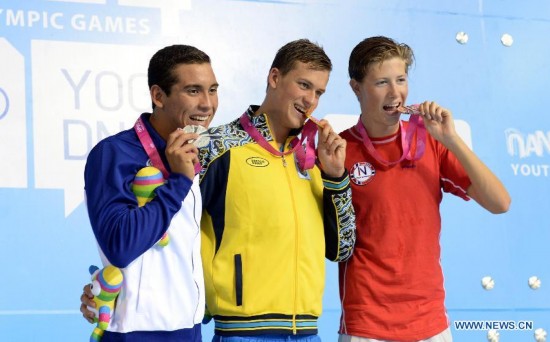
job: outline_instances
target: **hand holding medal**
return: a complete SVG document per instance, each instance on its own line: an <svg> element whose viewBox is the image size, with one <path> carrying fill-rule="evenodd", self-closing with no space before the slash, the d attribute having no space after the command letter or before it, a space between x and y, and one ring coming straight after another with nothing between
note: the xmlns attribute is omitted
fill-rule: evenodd
<svg viewBox="0 0 550 342"><path fill-rule="evenodd" d="M398 107L397 109L400 113L408 115L419 115L423 117L423 119L428 120L439 122L442 123L448 111L434 102L427 102L427 101L421 104L403 105Z"/></svg>
<svg viewBox="0 0 550 342"><path fill-rule="evenodd" d="M187 132L182 128L177 129L168 136L165 152L167 160L170 166L170 170L173 172L182 174L193 180L196 172L195 165L199 164L198 153L198 148L191 142L198 140L199 136L197 133Z"/></svg>
<svg viewBox="0 0 550 342"><path fill-rule="evenodd" d="M346 141L338 135L327 121L321 121L311 115L313 111L309 110L304 113L305 117L315 124L319 128L318 143L318 155L323 171L331 177L340 177L345 171L344 165Z"/></svg>
<svg viewBox="0 0 550 342"><path fill-rule="evenodd" d="M402 113L411 115L411 120L416 116L422 117L424 125L432 137L446 145L456 138L457 135L455 130L451 112L447 109L432 101L426 101L422 103L408 106L403 106L397 109Z"/></svg>

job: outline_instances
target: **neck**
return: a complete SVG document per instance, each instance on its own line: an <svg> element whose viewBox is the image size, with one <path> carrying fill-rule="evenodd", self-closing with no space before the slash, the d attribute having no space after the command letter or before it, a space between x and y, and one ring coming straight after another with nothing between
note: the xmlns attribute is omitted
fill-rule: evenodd
<svg viewBox="0 0 550 342"><path fill-rule="evenodd" d="M361 121L365 128L367 133L370 138L377 138L389 136L396 133L399 129L400 126L398 121L395 125L387 125L381 124L370 119L369 115L361 114Z"/></svg>
<svg viewBox="0 0 550 342"><path fill-rule="evenodd" d="M153 110L153 114L150 117L149 121L151 125L155 130L162 138L163 140L167 141L168 137L171 132L169 128L164 122L159 119L159 114L154 112Z"/></svg>
<svg viewBox="0 0 550 342"><path fill-rule="evenodd" d="M264 113L266 114L268 121L268 126L270 130L273 137L277 144L283 144L289 136L290 130L286 128L280 123L279 119L283 114L279 113L276 109L265 104L265 101L254 114L255 116Z"/></svg>

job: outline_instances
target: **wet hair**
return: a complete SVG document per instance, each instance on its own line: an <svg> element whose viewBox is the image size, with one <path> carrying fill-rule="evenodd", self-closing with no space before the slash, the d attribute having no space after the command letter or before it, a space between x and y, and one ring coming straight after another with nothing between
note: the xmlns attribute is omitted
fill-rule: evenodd
<svg viewBox="0 0 550 342"><path fill-rule="evenodd" d="M397 42L390 38L382 36L374 36L365 39L355 46L350 55L349 61L348 72L351 79L361 82L366 75L369 67L374 64L377 64L396 57L400 58L404 61L406 66L405 70L407 74L414 61L414 54L411 48L406 44Z"/></svg>
<svg viewBox="0 0 550 342"><path fill-rule="evenodd" d="M186 45L171 45L161 49L154 54L150 60L148 71L148 83L149 89L154 85L158 85L169 97L172 86L178 82L177 75L173 72L176 67L182 64L196 64L211 63L210 58L206 53L192 46ZM154 102L153 104L153 110L155 107Z"/></svg>
<svg viewBox="0 0 550 342"><path fill-rule="evenodd" d="M332 69L332 63L330 59L326 54L321 46L306 39L300 39L288 43L279 49L270 68L278 68L283 76L293 69L295 62L301 62L309 65L307 66L314 70L324 71L325 70L330 72Z"/></svg>

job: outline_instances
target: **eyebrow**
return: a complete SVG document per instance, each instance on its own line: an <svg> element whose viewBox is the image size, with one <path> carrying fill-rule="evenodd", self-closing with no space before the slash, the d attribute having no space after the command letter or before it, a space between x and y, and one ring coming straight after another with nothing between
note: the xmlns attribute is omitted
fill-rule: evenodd
<svg viewBox="0 0 550 342"><path fill-rule="evenodd" d="M197 88L203 89L204 88L203 85L199 84L189 84L184 86L184 89ZM219 87L219 84L217 83L215 83L211 85L207 88L218 87Z"/></svg>
<svg viewBox="0 0 550 342"><path fill-rule="evenodd" d="M396 78L403 78L403 77L407 78L408 76L408 74L401 74L403 75L398 75L394 77L380 77L373 79L377 81L382 80L388 80Z"/></svg>

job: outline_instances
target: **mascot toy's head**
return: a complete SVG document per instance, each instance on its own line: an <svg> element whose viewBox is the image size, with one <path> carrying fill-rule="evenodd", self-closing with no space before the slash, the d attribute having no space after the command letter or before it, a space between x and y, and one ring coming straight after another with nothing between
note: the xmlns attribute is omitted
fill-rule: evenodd
<svg viewBox="0 0 550 342"><path fill-rule="evenodd" d="M122 286L123 276L121 271L117 268L111 265L107 266L101 270L96 266L91 265L90 268L90 272L92 275L92 280L91 289L94 296L103 301L108 302L114 301L118 295Z"/></svg>
<svg viewBox="0 0 550 342"><path fill-rule="evenodd" d="M121 290L123 279L123 275L120 269L111 265L109 265L100 270L97 266L91 265L89 271L92 276L91 290L94 296L93 299L96 305L96 309L88 307L88 308L96 313L95 320L97 324L89 340L95 342L100 341L104 331L108 328L109 324L114 313L114 308L116 299Z"/></svg>

